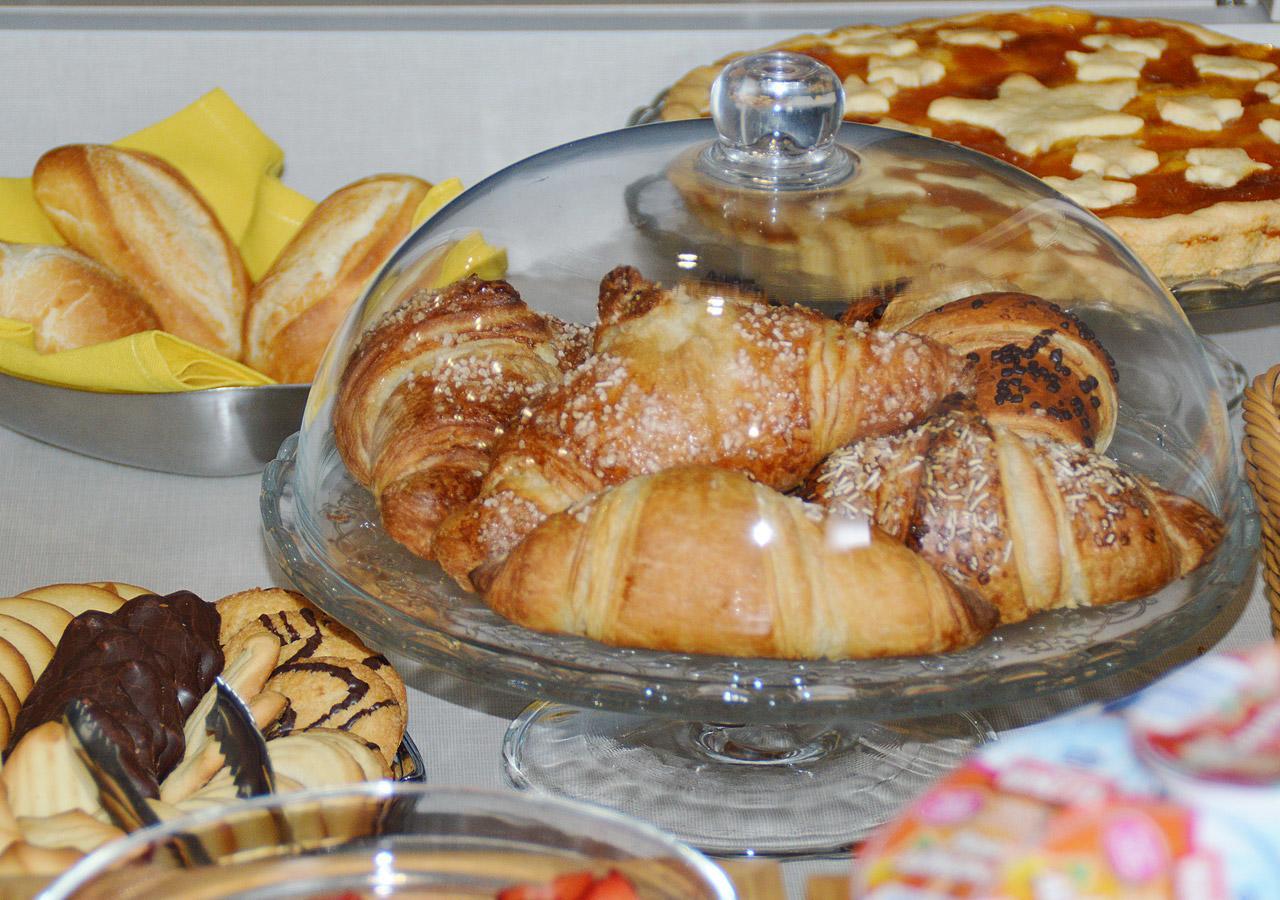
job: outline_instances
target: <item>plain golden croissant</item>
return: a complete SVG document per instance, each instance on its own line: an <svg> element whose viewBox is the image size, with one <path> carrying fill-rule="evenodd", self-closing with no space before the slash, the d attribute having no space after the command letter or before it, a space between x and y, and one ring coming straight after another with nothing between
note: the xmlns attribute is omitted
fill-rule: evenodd
<svg viewBox="0 0 1280 900"><path fill-rule="evenodd" d="M483 281L473 276L437 292L421 291L379 321L359 342L343 375L334 411L335 441L340 454L354 478L369 488L377 499L386 531L416 554L429 557L434 529L449 510L473 497L488 466L491 447L513 418L584 355L583 329L546 318L529 309L510 285L502 281Z"/></svg>
<svg viewBox="0 0 1280 900"><path fill-rule="evenodd" d="M878 318L878 327L888 331L903 330L935 340L967 355L974 365L977 384L973 400L991 422L1006 425L1024 434L1041 435L1104 452L1113 436L1118 408L1118 374L1114 361L1085 322L1058 305L1029 294L1013 292L988 292L961 298L930 309L903 298L890 300L881 308L872 308L867 300L853 302L842 319L847 322L866 317Z"/></svg>
<svg viewBox="0 0 1280 900"><path fill-rule="evenodd" d="M484 581L481 565L491 568L545 517L611 484L680 465L705 463L750 474L760 482L781 491L797 486L826 454L860 436L895 431L922 419L948 394L969 387L967 364L960 355L913 334L876 334L846 327L805 308L767 305L760 296L718 283L686 283L665 291L632 269L622 266L602 281L595 353L500 441L478 497L451 515L436 533L435 554L448 573L466 588Z"/></svg>
<svg viewBox="0 0 1280 900"><path fill-rule="evenodd" d="M1098 453L1044 438L1021 436L1009 428L990 423L970 407L945 411L906 433L861 441L832 454L813 475L810 494L816 503L845 516L867 516L890 535L904 541L956 583L987 599L999 609L1002 622L1017 622L1040 610L1105 604L1149 594L1198 566L1222 538L1223 524L1195 501L1169 492Z"/></svg>
<svg viewBox="0 0 1280 900"><path fill-rule="evenodd" d="M990 605L955 588L920 557L865 523L831 521L820 509L755 482L741 474L709 466L687 466L629 480L546 519L511 552L484 596L498 614L537 631L581 635L613 645L730 656L841 659L944 652L973 644L992 628L997 617Z"/></svg>

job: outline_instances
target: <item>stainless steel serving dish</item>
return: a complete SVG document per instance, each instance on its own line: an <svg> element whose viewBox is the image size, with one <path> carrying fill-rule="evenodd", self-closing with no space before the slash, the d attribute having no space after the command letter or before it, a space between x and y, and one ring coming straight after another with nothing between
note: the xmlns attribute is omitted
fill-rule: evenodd
<svg viewBox="0 0 1280 900"><path fill-rule="evenodd" d="M282 385L216 388L198 391L154 394L100 393L46 385L0 374L0 424L32 438L95 458L156 471L199 476L230 476L259 472L275 457L282 440L299 429L310 385Z"/></svg>

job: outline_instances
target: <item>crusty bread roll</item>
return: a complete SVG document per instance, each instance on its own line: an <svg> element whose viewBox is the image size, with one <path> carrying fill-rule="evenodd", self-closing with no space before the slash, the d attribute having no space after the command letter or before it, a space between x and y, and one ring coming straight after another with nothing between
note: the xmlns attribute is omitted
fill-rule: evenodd
<svg viewBox="0 0 1280 900"><path fill-rule="evenodd" d="M690 466L634 478L546 519L513 550L484 597L497 613L533 630L583 635L609 644L669 651L755 657L844 659L941 652L974 644L996 623L996 613L987 602L955 588L917 555L871 526L827 519L822 511L734 472L708 466Z"/></svg>
<svg viewBox="0 0 1280 900"><path fill-rule="evenodd" d="M151 154L101 145L69 145L46 152L38 161L33 176L35 197L67 243L107 266L130 282L158 315L164 330L230 357L240 358L243 315L251 282L238 250L210 208L178 170Z"/></svg>
<svg viewBox="0 0 1280 900"><path fill-rule="evenodd" d="M317 206L250 295L244 330L245 362L283 383L310 383L327 343L359 293L410 231L414 212L432 185L408 175L387 174L368 177L338 190Z"/></svg>
<svg viewBox="0 0 1280 900"><path fill-rule="evenodd" d="M34 343L37 351L44 353L73 349L112 340L139 332L160 327L160 319L133 287L103 265L70 248L0 242L0 316L30 323L34 326Z"/></svg>

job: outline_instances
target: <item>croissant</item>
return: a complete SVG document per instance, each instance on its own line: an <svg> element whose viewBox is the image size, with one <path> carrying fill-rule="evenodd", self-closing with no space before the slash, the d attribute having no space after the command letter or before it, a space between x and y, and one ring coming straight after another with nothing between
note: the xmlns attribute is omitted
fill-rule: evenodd
<svg viewBox="0 0 1280 900"><path fill-rule="evenodd" d="M733 472L709 466L687 466L629 480L544 520L515 548L498 571L484 598L498 614L537 631L583 635L610 644L677 652L756 657L845 659L942 652L974 644L995 624L995 612L988 604L957 589L914 553L873 528L830 522L820 510ZM856 536L852 541L841 538L841 525Z"/></svg>
<svg viewBox="0 0 1280 900"><path fill-rule="evenodd" d="M1029 437L989 421L970 407L949 409L903 434L860 441L826 459L809 482L813 501L842 516L866 516L890 535L904 541L956 583L997 606L1003 623L1019 621L1040 610L1105 604L1148 594L1196 568L1222 539L1223 523L1193 500L1171 493L1095 452L1041 437Z"/></svg>
<svg viewBox="0 0 1280 900"><path fill-rule="evenodd" d="M842 319L847 322L863 318L879 319L879 328L891 331L905 330L935 340L967 355L974 365L977 384L974 401L991 422L1006 425L1024 434L1038 434L1104 452L1114 433L1118 405L1116 364L1089 327L1071 312L1041 298L1017 292L988 292L961 298L923 312L911 298L890 299L885 307L872 308L866 299L851 303Z"/></svg>
<svg viewBox="0 0 1280 900"><path fill-rule="evenodd" d="M919 421L949 393L969 386L964 358L930 341L911 335L870 334L843 326L807 308L768 306L760 296L726 285L690 282L666 291L623 266L602 281L594 354L500 441L477 498L450 515L437 532L434 550L444 569L466 588L482 583L471 576L479 566L491 568L542 519L603 488L634 477L693 462L745 472L778 491L797 486L826 454L859 436L894 431Z"/></svg>
<svg viewBox="0 0 1280 900"><path fill-rule="evenodd" d="M449 510L474 497L489 463L489 454L497 437L530 402L586 354L583 328L553 321L530 310L506 281L483 281L473 276L439 291L421 291L381 319L360 341L342 377L334 411L335 443L352 476L375 494L386 531L416 554L429 557L433 532Z"/></svg>

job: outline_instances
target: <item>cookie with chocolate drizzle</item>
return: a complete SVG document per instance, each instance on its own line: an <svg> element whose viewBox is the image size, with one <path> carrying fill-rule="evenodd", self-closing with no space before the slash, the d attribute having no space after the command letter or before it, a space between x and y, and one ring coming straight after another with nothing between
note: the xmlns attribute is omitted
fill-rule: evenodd
<svg viewBox="0 0 1280 900"><path fill-rule="evenodd" d="M288 697L289 706L271 730L269 737L273 738L314 727L332 728L349 732L375 745L388 763L394 758L405 729L406 709L397 699L385 680L372 668L354 660L317 656L286 663L279 666L264 688Z"/></svg>
<svg viewBox="0 0 1280 900"><path fill-rule="evenodd" d="M244 614L274 603L286 603L290 605L271 612L262 612L251 618L237 631L224 641L224 651L230 660L256 634L271 634L280 644L279 665L320 657L334 657L358 661L378 673L392 690L401 706L407 707L407 693L402 680L384 657L373 653L354 633L310 604L301 594L277 589L257 589L234 595L233 612L239 609L237 621L244 621Z"/></svg>

